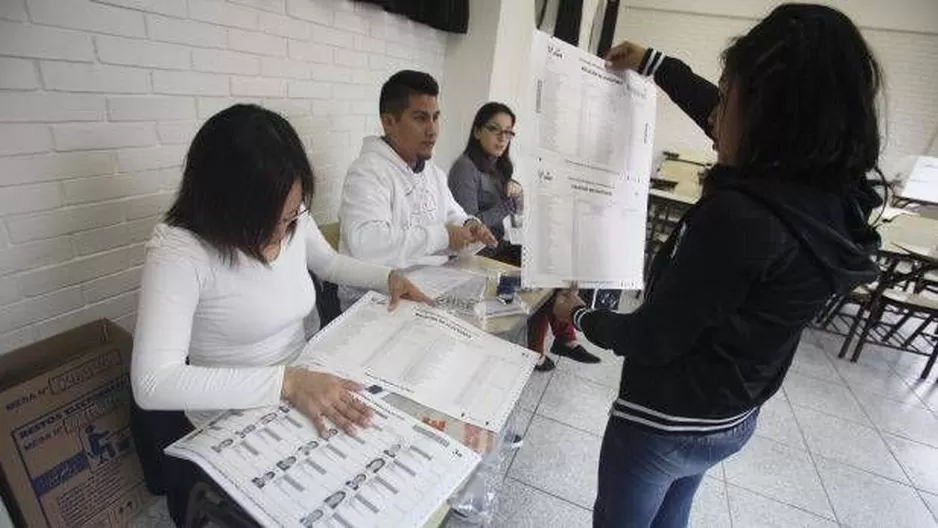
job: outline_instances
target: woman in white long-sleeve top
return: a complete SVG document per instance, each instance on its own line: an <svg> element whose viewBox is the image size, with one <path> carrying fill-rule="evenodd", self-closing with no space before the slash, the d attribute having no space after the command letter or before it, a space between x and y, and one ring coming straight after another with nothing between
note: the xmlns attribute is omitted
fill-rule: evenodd
<svg viewBox="0 0 938 528"><path fill-rule="evenodd" d="M341 256L329 246L308 213L314 186L313 174L299 137L283 117L254 105L235 105L211 117L197 133L187 155L182 184L175 202L148 242L138 310L132 368L132 384L136 402L144 409L185 411L189 421L198 426L216 411L275 405L285 399L307 415L322 434L327 419L350 432L369 423L370 410L352 395L360 386L330 375L287 366L303 348L308 336L304 322L315 308L316 297L310 271L327 281L390 292L393 306L401 298L427 300L408 280L389 268ZM171 469L164 474L170 511L178 525L182 522L193 472L179 467L180 461L170 460Z"/></svg>

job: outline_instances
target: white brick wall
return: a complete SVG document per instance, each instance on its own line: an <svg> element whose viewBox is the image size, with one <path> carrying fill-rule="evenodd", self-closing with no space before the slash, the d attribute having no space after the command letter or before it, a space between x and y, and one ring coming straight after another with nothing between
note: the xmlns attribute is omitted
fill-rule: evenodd
<svg viewBox="0 0 938 528"><path fill-rule="evenodd" d="M446 41L443 34L372 7L339 0L0 0L0 354L99 317L109 317L132 328L146 240L173 198L188 144L203 121L234 102L258 103L287 115L308 147L318 182L314 213L319 222L334 221L344 170L357 154L362 136L377 130L377 96L381 82L397 67L423 69L441 78Z"/></svg>

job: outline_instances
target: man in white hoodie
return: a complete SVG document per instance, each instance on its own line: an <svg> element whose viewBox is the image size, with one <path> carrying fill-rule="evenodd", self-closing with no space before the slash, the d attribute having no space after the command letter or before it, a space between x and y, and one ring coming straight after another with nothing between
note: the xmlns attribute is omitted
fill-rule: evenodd
<svg viewBox="0 0 938 528"><path fill-rule="evenodd" d="M340 232L339 252L356 258L397 268L405 268L430 261L429 257L456 252L477 241L493 247L498 244L488 229L478 219L468 216L452 196L447 183L447 174L430 160L439 129L438 84L429 74L405 69L391 76L382 88L378 105L385 136L365 138L359 157L349 168L344 184L339 212ZM344 309L359 296L347 290L339 290Z"/></svg>

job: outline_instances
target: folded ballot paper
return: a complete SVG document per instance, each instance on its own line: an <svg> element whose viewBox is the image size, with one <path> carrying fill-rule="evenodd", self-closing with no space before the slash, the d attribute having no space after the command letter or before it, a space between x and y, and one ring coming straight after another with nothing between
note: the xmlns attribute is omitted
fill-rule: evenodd
<svg viewBox="0 0 938 528"><path fill-rule="evenodd" d="M333 427L325 438L319 436L308 419L289 406L226 412L167 448L167 454L195 462L222 489L262 526L332 526L361 528L382 526L421 527L470 475L481 457L469 448L376 398L362 394L362 399L374 412L373 424L352 437Z"/></svg>
<svg viewBox="0 0 938 528"><path fill-rule="evenodd" d="M365 393L359 396L374 412L373 424L352 437L333 427L326 437L320 437L307 418L289 405L260 409L226 411L166 449L167 454L195 462L240 506L263 526L331 526L352 527L389 526L422 526L468 478L507 421L537 359L533 352L496 338L444 311L408 301L389 314L386 297L370 291L346 312L313 337L293 365L329 372L392 392L394 397L383 399Z"/></svg>

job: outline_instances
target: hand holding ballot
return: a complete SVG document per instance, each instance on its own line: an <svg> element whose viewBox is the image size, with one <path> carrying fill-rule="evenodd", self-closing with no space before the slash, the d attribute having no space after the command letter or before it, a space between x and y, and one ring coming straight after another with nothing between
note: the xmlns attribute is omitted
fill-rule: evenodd
<svg viewBox="0 0 938 528"><path fill-rule="evenodd" d="M586 305L580 297L577 288L571 288L569 289L559 290L555 295L553 309L555 317L559 320L565 322L570 322L573 311L577 308Z"/></svg>
<svg viewBox="0 0 938 528"><path fill-rule="evenodd" d="M354 396L353 392L361 390L362 386L357 383L325 373L312 371L298 367L285 367L281 396L310 419L320 436L326 436L328 429L324 421L326 417L348 434L354 435L357 427L368 427L372 412L369 408Z"/></svg>
<svg viewBox="0 0 938 528"><path fill-rule="evenodd" d="M605 58L607 68L617 71L630 70L638 70L642 60L646 52L646 48L628 41L624 41L609 50Z"/></svg>

